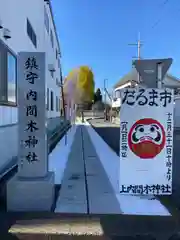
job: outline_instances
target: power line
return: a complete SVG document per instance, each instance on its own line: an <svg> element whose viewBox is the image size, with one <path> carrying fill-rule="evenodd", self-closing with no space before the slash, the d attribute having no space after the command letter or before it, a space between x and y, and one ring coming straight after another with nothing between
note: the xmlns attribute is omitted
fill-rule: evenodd
<svg viewBox="0 0 180 240"><path fill-rule="evenodd" d="M133 46L137 46L137 48L138 54L137 59L140 59L141 57L140 55L141 51L141 47L143 46L142 42L140 38L140 32L138 35L138 39L137 43L133 43L127 44ZM154 29L161 21L162 17L161 17L157 20L156 20L150 29ZM168 4L170 0L164 0L164 1L161 5L161 10Z"/></svg>
<svg viewBox="0 0 180 240"><path fill-rule="evenodd" d="M148 34L145 38L145 43L146 41L147 38L148 40L150 33L152 37L152 32L161 22L163 16L161 13L161 16L157 19L156 20L149 28ZM164 0L162 4L160 6L160 11L164 11L163 10L168 3L169 5L170 0Z"/></svg>
<svg viewBox="0 0 180 240"><path fill-rule="evenodd" d="M140 38L140 32L138 35L138 41L135 43L131 43L127 45L136 46L137 46L137 54L138 52L137 56L137 59L140 60L141 58L141 47L143 46L142 42ZM160 17L160 18L156 20L152 26L151 25L150 31L157 27L158 25L161 21L162 17ZM166 5L171 1L169 0L164 0L162 4L161 5L161 11L163 10ZM140 76L138 72L138 81L140 81Z"/></svg>
<svg viewBox="0 0 180 240"><path fill-rule="evenodd" d="M152 29L154 29L161 21L162 17L161 17L155 21L151 28ZM161 8L161 10L168 4L170 0L166 0L162 3Z"/></svg>
<svg viewBox="0 0 180 240"><path fill-rule="evenodd" d="M165 6L169 1L170 0L165 0L162 4L162 6Z"/></svg>

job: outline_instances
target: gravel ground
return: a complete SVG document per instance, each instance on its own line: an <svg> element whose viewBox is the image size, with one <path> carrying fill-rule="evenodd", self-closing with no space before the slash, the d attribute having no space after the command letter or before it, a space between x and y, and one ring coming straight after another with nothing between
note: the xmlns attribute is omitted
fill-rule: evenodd
<svg viewBox="0 0 180 240"><path fill-rule="evenodd" d="M90 216L77 214L73 216L71 215L61 214L35 213L37 214L29 213L24 214L0 214L1 221L0 232L1 239L50 239L95 239L117 239L122 240L126 239L159 240L167 240L174 234L180 232L180 227L178 222L169 217L152 217L136 216L114 215L107 214L103 215L92 215Z"/></svg>

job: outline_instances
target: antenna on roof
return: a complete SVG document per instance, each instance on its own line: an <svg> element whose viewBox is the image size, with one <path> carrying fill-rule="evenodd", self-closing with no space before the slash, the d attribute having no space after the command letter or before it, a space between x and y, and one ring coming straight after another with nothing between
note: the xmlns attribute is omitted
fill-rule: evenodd
<svg viewBox="0 0 180 240"><path fill-rule="evenodd" d="M130 43L127 45L132 46L137 46L137 57L134 57L139 60L141 59L141 48L143 45L140 38L140 31L138 34L138 41L135 43ZM140 82L140 76L138 72L138 82Z"/></svg>

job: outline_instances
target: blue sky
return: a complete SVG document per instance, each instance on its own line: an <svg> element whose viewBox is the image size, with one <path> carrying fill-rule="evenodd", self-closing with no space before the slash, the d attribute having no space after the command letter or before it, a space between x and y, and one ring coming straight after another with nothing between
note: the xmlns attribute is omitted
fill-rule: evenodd
<svg viewBox="0 0 180 240"><path fill-rule="evenodd" d="M87 65L91 67L95 77L96 87L103 87L103 79L108 78L108 87L109 89L125 74L131 69L132 56L137 56L137 48L133 46L128 46L128 43L133 43L137 41L139 31L144 44L141 50L141 56L144 58L160 58L173 57L173 63L169 72L177 77L180 77L180 33L179 29L180 15L180 0L105 0L52 0L53 7L57 29L61 47L63 75L65 76L69 71L78 66L83 65Z"/></svg>

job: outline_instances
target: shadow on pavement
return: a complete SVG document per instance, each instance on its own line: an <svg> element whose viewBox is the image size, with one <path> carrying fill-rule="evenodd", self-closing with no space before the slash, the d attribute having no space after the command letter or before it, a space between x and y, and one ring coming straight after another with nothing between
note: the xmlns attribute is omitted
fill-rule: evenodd
<svg viewBox="0 0 180 240"><path fill-rule="evenodd" d="M117 155L119 155L119 151L120 141L119 142L120 136L120 130L118 126L117 127L109 126L105 127L99 126L93 126L94 129L101 137L111 148L112 150L116 152Z"/></svg>

